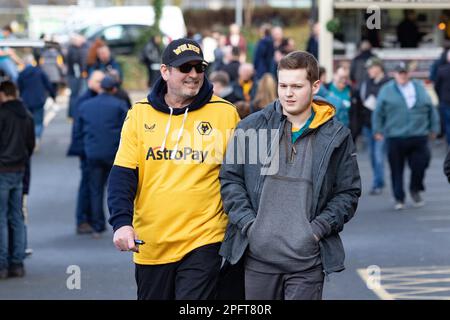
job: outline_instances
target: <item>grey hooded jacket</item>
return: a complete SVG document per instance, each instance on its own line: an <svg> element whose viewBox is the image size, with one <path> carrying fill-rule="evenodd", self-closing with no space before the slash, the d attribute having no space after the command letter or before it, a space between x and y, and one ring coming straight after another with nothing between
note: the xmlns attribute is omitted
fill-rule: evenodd
<svg viewBox="0 0 450 320"><path fill-rule="evenodd" d="M316 129L314 145L313 150L313 190L312 209L308 218L311 223L315 219L319 224L327 226L326 231L319 242L320 256L325 274L344 270L344 263L345 253L339 234L343 229L344 224L354 216L361 193L361 184L355 149L349 129L333 117ZM249 139L238 139L239 128L245 132L252 130L267 132L267 137L263 139L258 134L258 142L267 143L268 153L274 155L272 151L279 141L287 117L282 114L280 102L276 100L264 109L247 117L238 124L234 135L227 148L227 157L222 166L219 177L221 182L221 193L225 211L228 215L229 221L220 251L221 255L232 264L236 264L242 257L248 245L247 230L250 223L255 219L258 208L265 175L261 173L267 163L266 159L258 157L257 162L241 161L235 161L238 154L244 154L248 161L250 145ZM325 101L314 100L316 104L329 104ZM278 132L278 135L271 135L270 132Z"/></svg>

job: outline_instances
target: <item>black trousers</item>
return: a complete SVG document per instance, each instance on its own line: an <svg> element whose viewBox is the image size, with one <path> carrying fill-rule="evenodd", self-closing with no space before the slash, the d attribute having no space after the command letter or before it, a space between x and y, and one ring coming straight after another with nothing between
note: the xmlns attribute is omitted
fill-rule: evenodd
<svg viewBox="0 0 450 320"><path fill-rule="evenodd" d="M137 284L137 294L138 300L207 300L215 298L221 263L222 259L218 252L220 247L220 243L215 243L196 248L184 257L180 261L172 263L159 265L144 265L136 264L135 272L135 276Z"/></svg>
<svg viewBox="0 0 450 320"><path fill-rule="evenodd" d="M241 258L235 265L231 265L227 260L221 269L217 291L216 300L245 300L245 285L244 258Z"/></svg>
<svg viewBox="0 0 450 320"><path fill-rule="evenodd" d="M425 136L418 136L420 137L398 138L387 138L388 159L390 165L392 186L395 199L398 201L404 202L405 198L405 194L403 186L403 175L405 162L407 162L411 170L411 174L409 190L413 192L424 191L425 189L423 182L425 176L425 172L430 162L431 154L428 144L428 138Z"/></svg>

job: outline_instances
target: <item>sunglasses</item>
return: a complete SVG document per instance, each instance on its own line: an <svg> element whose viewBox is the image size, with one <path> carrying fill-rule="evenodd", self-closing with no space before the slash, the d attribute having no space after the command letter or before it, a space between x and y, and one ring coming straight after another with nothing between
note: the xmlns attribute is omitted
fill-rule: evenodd
<svg viewBox="0 0 450 320"><path fill-rule="evenodd" d="M186 64L183 64L178 67L177 67L181 73L190 73L193 67L197 73L202 73L206 71L207 67L208 66L202 63L195 64L193 65L189 63L184 63Z"/></svg>

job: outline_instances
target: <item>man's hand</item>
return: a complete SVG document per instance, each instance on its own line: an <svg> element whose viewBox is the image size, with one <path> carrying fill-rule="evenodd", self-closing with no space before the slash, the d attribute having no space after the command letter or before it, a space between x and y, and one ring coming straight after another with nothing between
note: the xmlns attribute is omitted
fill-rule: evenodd
<svg viewBox="0 0 450 320"><path fill-rule="evenodd" d="M132 226L123 226L115 231L113 239L113 242L116 248L121 251L128 251L139 252L139 248L137 247L134 241L134 240L139 238L138 237L134 230Z"/></svg>
<svg viewBox="0 0 450 320"><path fill-rule="evenodd" d="M435 140L437 138L437 134L435 133L431 133L430 132L429 137L431 140Z"/></svg>
<svg viewBox="0 0 450 320"><path fill-rule="evenodd" d="M374 139L378 141L380 141L384 139L384 136L383 135L379 133L375 133L374 135Z"/></svg>

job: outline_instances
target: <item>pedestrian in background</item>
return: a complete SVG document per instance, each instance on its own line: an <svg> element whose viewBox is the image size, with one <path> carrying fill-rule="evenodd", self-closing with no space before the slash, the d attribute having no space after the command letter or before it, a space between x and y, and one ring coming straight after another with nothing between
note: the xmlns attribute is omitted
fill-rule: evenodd
<svg viewBox="0 0 450 320"><path fill-rule="evenodd" d="M108 203L111 216L109 221L114 231L114 245L121 251L134 251L135 273L138 299L168 300L173 299L211 299L217 297L217 288L222 260L218 252L225 231L226 219L220 196L219 171L229 134L239 120L235 107L230 103L213 95L213 88L205 75L206 65L200 45L193 40L182 38L171 42L163 52L161 68L161 77L153 87L147 98L135 104L129 111L122 131L120 146L110 175L108 189ZM140 246L134 242L140 238L146 243Z"/></svg>
<svg viewBox="0 0 450 320"><path fill-rule="evenodd" d="M109 173L113 164L115 155L119 146L121 129L128 110L128 107L124 101L114 96L115 91L117 90L118 84L114 78L106 75L101 82L101 87L102 91L95 97L87 100L80 105L74 135L76 140L82 140L84 153L86 157L87 169L89 176L89 188L91 207L91 217L93 233L93 238L99 238L101 234L106 230L104 208L104 193Z"/></svg>
<svg viewBox="0 0 450 320"><path fill-rule="evenodd" d="M372 45L368 40L364 39L360 45L360 52L352 59L350 69L350 79L352 83L352 87L356 89L360 87L361 83L368 78L367 68L366 67L366 63L370 58L375 57L374 53L372 51Z"/></svg>
<svg viewBox="0 0 450 320"><path fill-rule="evenodd" d="M241 97L237 96L234 91L232 85L231 87L230 82L229 75L224 71L215 71L210 74L209 79L213 86L213 91L215 95L225 100L234 104L235 103L241 100Z"/></svg>
<svg viewBox="0 0 450 320"><path fill-rule="evenodd" d="M385 148L385 143L384 139L375 140L373 133L371 119L376 106L378 93L382 86L391 79L384 73L384 65L382 61L375 57L371 57L366 63L368 78L362 81L359 88L355 93L355 103L352 103L351 112L351 119L355 119L350 123L357 124L359 128L352 131L362 131L368 150L372 171L372 186L370 192L371 195L380 195L385 185L384 174ZM357 134L354 133L354 139Z"/></svg>
<svg viewBox="0 0 450 320"><path fill-rule="evenodd" d="M147 85L150 89L156 81L159 76L159 65L161 60L162 48L161 50L162 40L160 35L151 36L149 40L141 51L140 60L146 67L147 71Z"/></svg>
<svg viewBox="0 0 450 320"><path fill-rule="evenodd" d="M444 173L446 176L450 184L450 148L445 159L444 164Z"/></svg>
<svg viewBox="0 0 450 320"><path fill-rule="evenodd" d="M98 59L98 56L97 49L101 47L106 45L106 43L102 40L99 38L97 38L89 44L89 46L86 59L87 69L89 74L91 73L91 69L96 63Z"/></svg>
<svg viewBox="0 0 450 320"><path fill-rule="evenodd" d="M434 87L439 99L439 110L441 110L441 116L443 116L444 126L446 137L447 143L450 147L450 50L448 50L446 57L446 62L439 67L437 73L436 79L434 85Z"/></svg>
<svg viewBox="0 0 450 320"><path fill-rule="evenodd" d="M17 83L18 73L18 69L17 65L21 65L22 61L18 55L16 54L15 50L9 47L2 47L0 50L0 69L7 75L9 79L15 83ZM14 39L13 31L9 25L5 25L2 29L2 31L0 35L0 39L4 39L6 40L10 39Z"/></svg>
<svg viewBox="0 0 450 320"><path fill-rule="evenodd" d="M31 181L31 156L27 161L25 167L23 179L22 184L23 182L22 201L22 210L24 218L25 232L25 253L27 257L33 253L33 249L28 246L28 227L29 217L28 200Z"/></svg>
<svg viewBox="0 0 450 320"><path fill-rule="evenodd" d="M239 47L228 47L225 51L225 55L224 59L226 62L219 71L220 70L224 71L228 74L230 83L234 83L238 80L239 76L239 68L241 64L240 59L239 61L240 54Z"/></svg>
<svg viewBox="0 0 450 320"><path fill-rule="evenodd" d="M21 97L25 105L32 114L33 116L35 127L36 145L37 149L39 148L44 128L44 118L45 112L44 107L49 95L54 101L56 98L56 93L46 74L42 70L40 66L35 66L36 63L32 55L28 55L24 57L25 67L20 73L18 79L18 86Z"/></svg>
<svg viewBox="0 0 450 320"><path fill-rule="evenodd" d="M274 59L274 43L271 34L271 25L267 24L262 24L259 30L261 39L257 43L255 48L254 57L253 61L255 69L255 76L258 81L265 73L272 72L273 63Z"/></svg>
<svg viewBox="0 0 450 320"><path fill-rule="evenodd" d="M224 241L221 247L221 255L231 264L245 263L245 297L251 300L296 300L300 299L317 300L322 298L324 275L344 270L344 252L339 233L355 213L361 191L360 179L355 147L349 129L335 119L335 110L328 102L312 99L320 87L318 62L310 53L296 51L281 59L278 68L278 98L261 111L251 115L239 123L234 136L227 149L227 156L220 173L221 191L225 211L228 215L229 221ZM278 132L275 136L267 137L267 141L273 141L270 154L263 165L261 157L256 164L250 162L249 157L238 160L234 149L260 153L256 146L251 144L252 139L239 139L240 134L251 135L255 130L258 137L263 134L265 138L268 132ZM270 172L263 167L277 163Z"/></svg>
<svg viewBox="0 0 450 320"><path fill-rule="evenodd" d="M433 85L435 84L439 67L446 64L447 62L447 54L449 50L449 48L448 47L444 47L442 52L440 56L435 60L434 61L430 67L429 79ZM445 118L446 118L444 112L442 105L440 103L439 108L440 121L441 127L441 131L437 138L439 139L446 135ZM436 94L438 95L437 91Z"/></svg>
<svg viewBox="0 0 450 320"><path fill-rule="evenodd" d="M86 155L84 148L84 143L81 135L76 136L79 129L75 127L79 124L78 119L80 106L85 102L95 97L102 92L101 82L106 75L101 71L98 70L93 72L88 80L88 89L78 100L73 110L74 120L72 128L71 141L67 154L69 156L76 156L79 158L80 164L81 177L77 195L76 214L76 234L91 234L95 231L92 227L93 221L91 199L89 187L90 175Z"/></svg>
<svg viewBox="0 0 450 320"><path fill-rule="evenodd" d="M74 34L71 38L71 43L69 46L66 57L67 65L67 78L70 91L70 95L68 113L68 117L74 119L74 110L78 97L86 90L87 80L87 67L86 63L88 47L86 39L81 34Z"/></svg>
<svg viewBox="0 0 450 320"><path fill-rule="evenodd" d="M330 83L324 85L328 91L326 99L329 99L331 95L333 97L333 101L330 100L336 108L336 118L349 128L350 126L350 119L349 115L351 104L352 89L350 85L349 70L343 66L339 66L333 75L333 81Z"/></svg>
<svg viewBox="0 0 450 320"><path fill-rule="evenodd" d="M23 181L26 164L32 153L35 145L34 126L32 116L17 97L17 89L12 81L5 81L0 84L0 200L0 280L9 277L22 277L26 274L23 262L25 257L26 239L24 217L22 210Z"/></svg>
<svg viewBox="0 0 450 320"><path fill-rule="evenodd" d="M39 65L42 70L47 76L53 88L53 92L57 95L60 87L64 84L65 80L65 69L64 60L62 55L56 47L57 43L53 42L49 42L49 44L42 50L40 58Z"/></svg>
<svg viewBox="0 0 450 320"><path fill-rule="evenodd" d="M89 74L96 70L102 71L108 75L112 72L117 72L121 81L123 81L123 76L122 69L120 65L112 55L109 47L106 44L98 46L96 50L97 58L95 62L89 69Z"/></svg>
<svg viewBox="0 0 450 320"><path fill-rule="evenodd" d="M405 208L405 194L403 184L403 174L406 161L411 169L409 189L413 207L422 207L425 203L420 193L425 190L424 180L426 171L431 159L431 153L429 145L429 138L435 138L439 131L440 126L438 113L433 105L430 97L421 82L410 78L408 66L403 62L395 66L394 79L386 83L379 91L375 110L372 115L372 129L376 140L386 139L387 151L391 174L392 187L395 200L394 210L401 210Z"/></svg>
<svg viewBox="0 0 450 320"><path fill-rule="evenodd" d="M319 58L319 44L320 24L317 22L312 25L311 32L310 36L307 43L306 51L310 53L318 60Z"/></svg>
<svg viewBox="0 0 450 320"><path fill-rule="evenodd" d="M277 98L277 84L271 73L265 73L259 82L254 99L250 102L250 113L253 113L263 109L266 106Z"/></svg>
<svg viewBox="0 0 450 320"><path fill-rule="evenodd" d="M226 45L232 47L236 47L239 49L236 52L238 56L238 61L243 64L246 60L247 52L247 42L245 38L241 33L241 29L239 25L234 23L229 26L229 33L227 37L226 38Z"/></svg>
<svg viewBox="0 0 450 320"><path fill-rule="evenodd" d="M249 104L253 100L256 93L257 86L257 82L255 78L255 71L253 65L250 63L243 63L239 66L238 73L238 78L236 82L232 84L234 89L233 89L236 95Z"/></svg>

